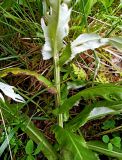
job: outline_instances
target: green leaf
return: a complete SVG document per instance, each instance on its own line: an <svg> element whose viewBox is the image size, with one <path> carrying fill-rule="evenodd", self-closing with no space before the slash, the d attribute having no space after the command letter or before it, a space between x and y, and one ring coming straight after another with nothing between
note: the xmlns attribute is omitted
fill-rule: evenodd
<svg viewBox="0 0 122 160"><path fill-rule="evenodd" d="M113 145L110 143L108 143L108 148L111 152L113 149Z"/></svg>
<svg viewBox="0 0 122 160"><path fill-rule="evenodd" d="M56 93L56 90L53 86L53 85L48 79L34 71L26 70L27 69L13 68L8 68L0 72L0 77L4 77L8 75L7 74L11 73L15 75L19 74L23 74L35 77L39 82L40 80L40 84L41 82L46 88L47 86L48 91L52 93Z"/></svg>
<svg viewBox="0 0 122 160"><path fill-rule="evenodd" d="M43 133L38 130L33 124L27 116L23 116L25 117L21 117L21 119L25 119L25 121L24 121L22 126L21 127L21 128L30 138L32 140L37 144L42 144L42 148L40 148L43 153L48 160L55 160L59 159L56 157L58 157L56 152L52 146L44 136Z"/></svg>
<svg viewBox="0 0 122 160"><path fill-rule="evenodd" d="M28 155L26 160L35 160L35 159L32 155Z"/></svg>
<svg viewBox="0 0 122 160"><path fill-rule="evenodd" d="M111 139L111 143L115 146L119 148L121 147L121 138L119 137L113 137L115 138Z"/></svg>
<svg viewBox="0 0 122 160"><path fill-rule="evenodd" d="M102 139L104 143L108 143L110 140L108 135L104 135L102 138Z"/></svg>
<svg viewBox="0 0 122 160"><path fill-rule="evenodd" d="M75 131L82 126L89 120L101 117L102 116L104 116L108 114L115 114L117 113L118 114L120 109L121 112L122 106L122 101L112 102L104 100L105 101L96 102L88 106L85 106L85 107L81 113L80 113L66 124L65 127L72 130L73 131Z"/></svg>
<svg viewBox="0 0 122 160"><path fill-rule="evenodd" d="M120 51L122 51L122 37L112 37L114 38L109 38L109 41L112 46L116 48Z"/></svg>
<svg viewBox="0 0 122 160"><path fill-rule="evenodd" d="M73 158L71 151L70 153L69 150L64 148L64 149L61 150L60 158L58 159L63 160L74 160L74 156ZM63 155L63 156L62 157L62 155Z"/></svg>
<svg viewBox="0 0 122 160"><path fill-rule="evenodd" d="M27 143L25 148L26 154L31 155L33 153L34 145L32 140L29 140Z"/></svg>
<svg viewBox="0 0 122 160"><path fill-rule="evenodd" d="M115 126L115 120L108 120L104 122L102 128L103 129L105 130L114 128Z"/></svg>
<svg viewBox="0 0 122 160"><path fill-rule="evenodd" d="M76 94L66 100L61 106L59 110L59 113L64 113L69 111L75 104L77 102L82 98L80 97L87 99L92 98L90 99L97 97L101 97L109 101L117 101L122 100L122 86L119 86L104 84L96 86L95 86L84 90L79 92L79 93Z"/></svg>
<svg viewBox="0 0 122 160"><path fill-rule="evenodd" d="M63 160L68 160L64 157L71 156L73 160L98 160L97 156L91 151L87 148L86 142L84 141L83 137L77 135L67 130L60 127L61 126L57 126L54 128L54 132L57 140L59 144L61 150L64 151L64 150L67 152L63 152L62 155L61 154Z"/></svg>
<svg viewBox="0 0 122 160"><path fill-rule="evenodd" d="M64 126L70 130L75 131L87 122L88 119L87 119L94 106L86 106L84 110L71 120Z"/></svg>
<svg viewBox="0 0 122 160"><path fill-rule="evenodd" d="M100 141L90 141L88 142L87 143L87 144L89 148L90 149L94 151L96 151L106 155L110 157L112 157L121 158L122 160L122 150L121 150L117 148L117 150L114 146L113 149L114 150L109 150L108 147L108 145L104 143L103 143Z"/></svg>
<svg viewBox="0 0 122 160"><path fill-rule="evenodd" d="M40 154L38 153L42 150L43 144L42 143L38 144L38 145L33 155L35 155Z"/></svg>

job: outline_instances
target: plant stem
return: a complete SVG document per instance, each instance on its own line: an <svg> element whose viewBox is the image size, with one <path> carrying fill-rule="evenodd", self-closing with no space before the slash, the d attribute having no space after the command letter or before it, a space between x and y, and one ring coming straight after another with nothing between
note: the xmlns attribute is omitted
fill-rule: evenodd
<svg viewBox="0 0 122 160"><path fill-rule="evenodd" d="M61 97L60 82L60 72L59 57L58 49L57 40L57 34L60 34L56 31L58 31L59 19L60 10L60 6L61 0L59 0L55 3L57 3L57 12L56 10L57 16L56 20L57 22L57 27L56 27L54 39L52 40L53 44L53 52L54 68L54 77L55 85L57 92L55 98L55 102L56 108L59 108L61 103ZM64 115L60 114L58 116L58 122L59 126L63 128L63 116Z"/></svg>
<svg viewBox="0 0 122 160"><path fill-rule="evenodd" d="M56 108L59 108L60 106L61 101L60 88L60 70L59 61L59 57L58 53L54 52L55 53L54 56L54 67L55 65L54 70L54 74L55 84L57 91L56 97L55 98ZM59 127L60 125L63 129L63 116L64 115L60 114L58 116L58 121Z"/></svg>

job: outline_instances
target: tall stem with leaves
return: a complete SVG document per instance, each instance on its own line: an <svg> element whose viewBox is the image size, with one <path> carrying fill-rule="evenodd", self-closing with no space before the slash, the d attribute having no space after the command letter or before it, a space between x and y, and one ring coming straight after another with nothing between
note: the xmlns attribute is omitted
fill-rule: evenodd
<svg viewBox="0 0 122 160"><path fill-rule="evenodd" d="M60 88L60 68L59 63L60 51L63 47L63 41L64 37L68 35L68 23L70 18L71 8L69 11L67 4L65 3L61 3L61 0L56 0L58 1L49 1L51 10L50 11L50 15L47 15L48 23L48 25L46 26L43 19L42 20L42 28L44 32L45 40L45 44L42 51L43 59L46 60L51 58L52 57L53 57L54 63L54 76L55 86L57 90L57 93L55 99L56 109L57 107L59 108L61 103ZM58 120L59 126L63 127L63 118L62 114L59 114L58 116Z"/></svg>
<svg viewBox="0 0 122 160"><path fill-rule="evenodd" d="M56 39L57 41L58 27L59 20L60 10L60 0L58 0L56 8L57 9L56 14L57 12L57 16L54 17L57 19L57 25L55 29L55 35L53 40L52 43L53 44L52 48L53 54L52 52L54 64L54 78L55 86L57 90L57 93L55 97L55 102L56 108L59 108L60 106L61 101L60 88L60 71L59 60L58 45ZM63 127L63 119L62 114L59 114L58 116L58 120L59 126Z"/></svg>

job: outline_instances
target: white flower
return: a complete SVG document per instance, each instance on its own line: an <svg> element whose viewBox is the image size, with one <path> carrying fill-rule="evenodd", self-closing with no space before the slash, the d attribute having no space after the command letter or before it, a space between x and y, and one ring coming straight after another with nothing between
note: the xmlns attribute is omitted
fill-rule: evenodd
<svg viewBox="0 0 122 160"><path fill-rule="evenodd" d="M43 60L47 60L54 56L52 54L52 50L53 50L55 43L57 47L57 52L58 52L64 47L63 40L68 34L69 32L69 27L68 23L70 19L71 9L68 9L68 7L66 3L63 3L60 5L59 12L54 10L58 9L56 5L57 4L53 2L55 1L50 1L52 7L51 10L50 15L47 16L48 22L48 24L46 25L43 18L41 20L41 26L44 33L45 41L45 43L42 49L42 52ZM57 15L54 14L58 13L57 14Z"/></svg>

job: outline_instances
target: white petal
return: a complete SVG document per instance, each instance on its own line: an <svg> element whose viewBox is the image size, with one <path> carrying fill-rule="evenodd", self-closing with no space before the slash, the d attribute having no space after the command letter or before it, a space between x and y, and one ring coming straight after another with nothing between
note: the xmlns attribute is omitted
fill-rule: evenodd
<svg viewBox="0 0 122 160"><path fill-rule="evenodd" d="M61 6L60 4L60 9L59 22L58 27L59 25L59 35L62 37L60 37L63 41L64 37L66 37L67 36L69 32L69 28L68 23L70 19L71 9L68 9L68 7L64 2Z"/></svg>
<svg viewBox="0 0 122 160"><path fill-rule="evenodd" d="M1 89L3 93L7 96L18 102L20 102L24 103L26 101L22 98L24 97L21 97L18 93L17 95L14 91L14 87L7 84L5 84L1 82L0 83L0 91Z"/></svg>
<svg viewBox="0 0 122 160"><path fill-rule="evenodd" d="M93 40L97 40L100 39L100 36L96 34L93 33L89 34L85 33L83 34L82 34L75 39L72 43L73 46L79 45L92 40L93 42Z"/></svg>
<svg viewBox="0 0 122 160"><path fill-rule="evenodd" d="M45 60L49 59L53 56L52 53L52 47L53 49L55 44L57 48L57 52L59 52L63 47L64 46L63 41L64 37L66 37L67 36L69 32L69 28L68 23L70 19L71 9L68 9L68 7L66 3L62 3L60 6L60 8L59 12L54 10L58 9L57 8L56 3L54 1L50 1L52 7L51 10L53 11L49 13L51 14L47 17L48 19L48 25L46 26L44 21L45 20L41 19L41 24L44 34L45 39L45 43L43 48L42 51L43 59ZM55 16L55 11L58 14L56 15Z"/></svg>
<svg viewBox="0 0 122 160"><path fill-rule="evenodd" d="M52 53L51 55L52 51L50 39L48 33L48 28L45 24L43 17L41 20L41 24L44 34L45 39L45 43L42 49L42 51L43 59L46 60L50 59L52 57Z"/></svg>
<svg viewBox="0 0 122 160"><path fill-rule="evenodd" d="M108 38L101 38L99 35L95 34L83 34L79 36L78 35L78 39L77 37L72 43L71 41L71 51L72 53L70 59L71 60L78 54L82 52L86 51L90 49L93 50L107 44L109 42Z"/></svg>

